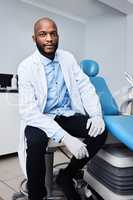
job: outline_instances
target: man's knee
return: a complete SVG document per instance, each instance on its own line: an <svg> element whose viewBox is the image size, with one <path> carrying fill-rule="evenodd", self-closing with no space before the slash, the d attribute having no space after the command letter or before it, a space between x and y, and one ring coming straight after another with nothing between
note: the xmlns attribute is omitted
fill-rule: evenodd
<svg viewBox="0 0 133 200"><path fill-rule="evenodd" d="M46 148L48 144L48 140L49 140L45 132L40 129L36 127L28 126L26 126L25 131L25 135L27 142L27 146L35 146L36 148L42 146L45 148Z"/></svg>
<svg viewBox="0 0 133 200"><path fill-rule="evenodd" d="M105 129L103 133L100 135L99 135L103 144L104 144L107 138L107 130Z"/></svg>
<svg viewBox="0 0 133 200"><path fill-rule="evenodd" d="M89 153L91 159L98 151L99 150L100 150L104 144L106 140L107 136L107 132L105 130L102 134L95 137L91 137L90 139L90 137L86 139L85 138L85 142L87 145L87 149Z"/></svg>

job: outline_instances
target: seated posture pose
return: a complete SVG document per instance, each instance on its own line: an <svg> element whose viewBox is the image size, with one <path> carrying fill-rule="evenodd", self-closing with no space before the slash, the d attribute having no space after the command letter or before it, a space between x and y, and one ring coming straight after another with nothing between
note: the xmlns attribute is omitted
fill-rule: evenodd
<svg viewBox="0 0 133 200"><path fill-rule="evenodd" d="M47 195L45 184L45 172L46 168L45 163L45 156L49 140L52 140L57 143L62 142L71 153L73 155L71 161L65 169L60 170L56 180L57 184L61 187L68 200L80 200L81 198L74 187L73 178L79 169L80 169L94 156L104 143L106 138L105 127L102 115L100 103L94 87L87 76L83 73L72 54L66 51L58 49L58 45L59 37L57 27L53 20L45 17L38 20L34 25L33 41L35 42L37 49L34 54L33 54L20 63L18 70L19 96L19 107L21 119L21 130L19 152L19 157L21 166L27 178L28 196L29 200L43 200ZM83 138L82 142L79 138ZM94 199L91 196L90 199Z"/></svg>

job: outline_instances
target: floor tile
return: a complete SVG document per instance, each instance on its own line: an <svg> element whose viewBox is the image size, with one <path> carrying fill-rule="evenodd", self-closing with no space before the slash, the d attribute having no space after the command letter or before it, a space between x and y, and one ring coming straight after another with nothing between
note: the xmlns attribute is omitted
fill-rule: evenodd
<svg viewBox="0 0 133 200"><path fill-rule="evenodd" d="M16 178L5 181L4 182L16 191L19 191L20 186L21 182L26 178L23 176L19 176L21 177L16 177Z"/></svg>
<svg viewBox="0 0 133 200"><path fill-rule="evenodd" d="M1 158L0 159L0 180L2 180L3 181L12 179L18 176L21 176L22 174L22 172L19 165L18 158L17 156L13 156L15 157Z"/></svg>
<svg viewBox="0 0 133 200"><path fill-rule="evenodd" d="M11 200L12 198L12 196L15 191L14 191L10 188L6 186L8 185L3 184L5 183L0 182L0 195L3 200Z"/></svg>

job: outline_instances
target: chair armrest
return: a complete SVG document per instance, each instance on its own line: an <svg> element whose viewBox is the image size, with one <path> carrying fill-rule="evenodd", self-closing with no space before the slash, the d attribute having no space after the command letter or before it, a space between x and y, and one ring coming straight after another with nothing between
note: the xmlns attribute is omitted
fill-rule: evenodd
<svg viewBox="0 0 133 200"><path fill-rule="evenodd" d="M121 104L120 109L120 113L123 115L129 115L129 113L127 111L129 104L133 103L133 98L130 98L126 100Z"/></svg>

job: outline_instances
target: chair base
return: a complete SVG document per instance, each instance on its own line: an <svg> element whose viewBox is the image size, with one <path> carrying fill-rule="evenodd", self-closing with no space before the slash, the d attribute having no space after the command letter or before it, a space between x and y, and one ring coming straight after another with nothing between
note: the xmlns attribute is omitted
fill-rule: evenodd
<svg viewBox="0 0 133 200"><path fill-rule="evenodd" d="M49 200L55 200L53 199L58 200L66 200L64 195L60 188L58 186L55 181L56 180L56 176L57 172L55 172L53 176L53 185L52 190L48 193L47 198Z"/></svg>
<svg viewBox="0 0 133 200"><path fill-rule="evenodd" d="M133 200L133 195L119 195L113 192L106 187L94 178L90 173L86 171L84 175L84 178L86 182L90 185L91 185L92 188L105 200L115 200L113 199L118 200Z"/></svg>
<svg viewBox="0 0 133 200"><path fill-rule="evenodd" d="M58 194L57 196L57 194L53 194L53 195L48 197L45 199L43 200L66 200L65 197ZM28 198L24 195L21 193L15 193L12 198L12 200L28 200Z"/></svg>
<svg viewBox="0 0 133 200"><path fill-rule="evenodd" d="M101 196L106 200L132 200L133 198L133 152L127 149L124 145L120 144L106 144L98 153L87 165L87 170L84 175L84 178L89 185L91 185L94 190Z"/></svg>
<svg viewBox="0 0 133 200"><path fill-rule="evenodd" d="M66 198L63 193L59 187L56 183L55 180L56 180L56 176L58 172L59 171L55 171L53 178L53 185L52 190L48 194L46 200L66 200ZM76 178L75 180L74 178L75 186L80 194L80 195L82 198L82 200L88 199L85 197L87 197L86 194L87 190L85 190L85 187L87 187L87 183L83 180L83 177L84 171L81 170ZM20 188L20 192L14 194L12 198L12 200L28 200L27 190L26 185L27 179L24 179L21 183Z"/></svg>
<svg viewBox="0 0 133 200"><path fill-rule="evenodd" d="M60 189L56 184L54 180L56 178L54 177L53 181L54 181L52 190L49 194L48 192L48 195L46 199L47 200L66 200L64 196L64 195ZM18 200L16 199L21 200L28 200L27 190L26 188L26 184L27 180L25 179L21 182L20 191L20 192L14 194L12 198L12 200Z"/></svg>

